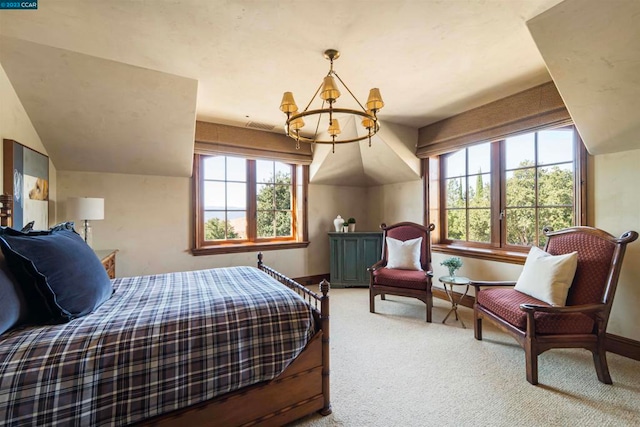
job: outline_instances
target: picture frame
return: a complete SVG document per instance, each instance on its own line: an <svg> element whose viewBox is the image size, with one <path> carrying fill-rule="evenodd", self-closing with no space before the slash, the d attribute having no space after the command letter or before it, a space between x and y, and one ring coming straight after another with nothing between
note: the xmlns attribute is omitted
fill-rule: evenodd
<svg viewBox="0 0 640 427"><path fill-rule="evenodd" d="M49 225L48 213L49 209L49 157L25 146L14 140L3 139L3 193L12 196L13 203L12 210L12 217L7 224L16 229L20 229L30 222L34 222L33 229L47 229Z"/></svg>

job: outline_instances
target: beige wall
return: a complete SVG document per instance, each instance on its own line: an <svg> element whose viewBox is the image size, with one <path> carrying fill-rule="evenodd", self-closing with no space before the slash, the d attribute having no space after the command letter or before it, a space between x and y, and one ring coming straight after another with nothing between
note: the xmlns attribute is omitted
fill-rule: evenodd
<svg viewBox="0 0 640 427"><path fill-rule="evenodd" d="M0 139L12 139L43 154L48 155L40 138L32 124L25 110L5 72L0 64ZM49 160L49 220L50 224L56 223L56 202L57 198L56 171L54 164ZM3 169L2 149L0 149L0 171L4 170ZM3 176L0 172L0 187L3 185Z"/></svg>
<svg viewBox="0 0 640 427"><path fill-rule="evenodd" d="M640 183L640 150L633 150L624 152L594 156L593 191L594 225L607 231L617 237L627 230L634 230L640 232L640 199L638 195L638 187ZM628 245L609 323L608 332L626 337L640 342L640 330L638 326L640 322L640 292L640 240Z"/></svg>
<svg viewBox="0 0 640 427"><path fill-rule="evenodd" d="M410 221L423 224L423 211L422 180L414 180L414 181L371 187L367 189L368 196L367 205L369 226L374 230L378 230L381 223L391 224L403 221Z"/></svg>
<svg viewBox="0 0 640 427"><path fill-rule="evenodd" d="M238 265L255 265L257 252L193 257L189 251L192 233L191 226L191 180L186 178L81 172L58 171L58 192L61 203L59 220L75 220L65 217L65 200L73 196L101 197L105 198L105 220L92 222L95 249L120 249L117 258L117 273L118 277ZM327 232L332 230L334 219L338 213L344 217L352 216L362 220L366 214L366 194L361 188L309 185L309 238L311 243L308 248L265 252L265 263L292 277L329 273L328 241Z"/></svg>
<svg viewBox="0 0 640 427"><path fill-rule="evenodd" d="M640 231L640 199L637 195L637 188L640 183L640 149L614 154L601 155L590 158L589 195L589 217L593 225L617 236L628 230ZM640 330L637 326L640 322L640 241L632 243L628 246L607 332L640 341ZM406 220L422 223L422 181L413 181L404 183L367 188L367 197L368 221L373 230L382 222L391 223ZM488 261L463 257L464 265L459 273L479 280L517 280L522 269L521 265ZM433 257L434 277L439 277L447 274L447 270L439 264L449 256L434 252ZM443 287L436 279L433 284L438 287Z"/></svg>

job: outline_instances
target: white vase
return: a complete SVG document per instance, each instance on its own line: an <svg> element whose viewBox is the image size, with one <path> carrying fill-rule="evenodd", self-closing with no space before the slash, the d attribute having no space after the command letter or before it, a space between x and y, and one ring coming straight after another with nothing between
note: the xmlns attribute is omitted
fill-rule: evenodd
<svg viewBox="0 0 640 427"><path fill-rule="evenodd" d="M344 224L342 227L342 232L347 233L349 230L348 225L345 226Z"/></svg>
<svg viewBox="0 0 640 427"><path fill-rule="evenodd" d="M347 231L351 232L355 232L355 223L349 223L348 229L350 229Z"/></svg>
<svg viewBox="0 0 640 427"><path fill-rule="evenodd" d="M336 232L341 232L343 227L344 221L344 220L339 214L334 220L333 222L335 229Z"/></svg>

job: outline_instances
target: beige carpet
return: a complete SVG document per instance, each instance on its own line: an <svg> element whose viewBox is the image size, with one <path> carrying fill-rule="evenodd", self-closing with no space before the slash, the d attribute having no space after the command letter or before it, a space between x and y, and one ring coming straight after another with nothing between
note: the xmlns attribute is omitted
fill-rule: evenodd
<svg viewBox="0 0 640 427"><path fill-rule="evenodd" d="M368 312L368 289L331 289L331 396L333 413L326 417L315 414L291 424L295 426L545 426L553 425L574 426L640 426L640 362L609 353L608 358L613 385L602 384L597 379L590 352L583 350L551 350L539 356L539 386L530 385L525 378L524 352L510 337L485 323L483 342L473 339L472 310L461 307L461 315L469 329L464 329L450 317L444 326L441 322L450 307L449 302L434 299L433 323L426 324L424 305L417 300L390 296L384 301L376 300L376 315Z"/></svg>

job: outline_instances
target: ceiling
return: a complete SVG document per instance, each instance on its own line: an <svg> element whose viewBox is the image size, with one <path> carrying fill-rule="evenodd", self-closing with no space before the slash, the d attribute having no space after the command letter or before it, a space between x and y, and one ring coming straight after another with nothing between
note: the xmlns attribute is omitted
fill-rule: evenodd
<svg viewBox="0 0 640 427"><path fill-rule="evenodd" d="M328 160L327 149L316 150L311 179L321 183L342 183L348 170L349 181L367 185L420 178L419 166L406 154L414 148L419 127L552 80L526 23L562 0L410 0L292 1L274 0L91 2L77 0L40 2L38 11L0 11L0 61L58 170L86 170L178 176L190 176L195 120L243 126L271 127L281 132L284 116L278 109L283 91L292 91L299 105L306 105L327 72L329 63L321 55L326 48L337 48L342 55L335 63L336 71L362 103L371 87L379 87L386 104L378 116L389 131L377 134L371 152L364 142L345 148L339 159ZM550 29L543 20L536 31Z"/></svg>

